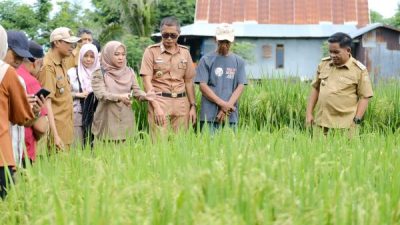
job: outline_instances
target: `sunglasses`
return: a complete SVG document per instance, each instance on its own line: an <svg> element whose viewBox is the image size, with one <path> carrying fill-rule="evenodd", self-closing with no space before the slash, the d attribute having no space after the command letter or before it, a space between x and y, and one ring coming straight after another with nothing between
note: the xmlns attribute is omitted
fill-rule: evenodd
<svg viewBox="0 0 400 225"><path fill-rule="evenodd" d="M174 39L178 38L179 35L175 33L163 33L161 34L162 38L167 39L169 38Z"/></svg>

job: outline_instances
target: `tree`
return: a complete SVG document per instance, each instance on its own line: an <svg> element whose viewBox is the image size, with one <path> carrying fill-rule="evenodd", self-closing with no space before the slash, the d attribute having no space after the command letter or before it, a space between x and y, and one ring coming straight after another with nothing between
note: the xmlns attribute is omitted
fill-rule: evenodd
<svg viewBox="0 0 400 225"><path fill-rule="evenodd" d="M146 47L154 43L149 37L140 37L129 34L123 36L122 40L125 45L126 45L127 49L127 61L128 65L132 67L135 71L139 71L140 66L143 54Z"/></svg>
<svg viewBox="0 0 400 225"><path fill-rule="evenodd" d="M370 10L370 15L371 23L385 23L385 20L381 14L373 10Z"/></svg>
<svg viewBox="0 0 400 225"><path fill-rule="evenodd" d="M156 25L155 30L159 30L158 24L159 25L162 18L170 16L174 16L179 19L180 22L182 26L190 24L191 24L195 21L194 20L196 1L194 0L162 0L157 4L156 13Z"/></svg>
<svg viewBox="0 0 400 225"><path fill-rule="evenodd" d="M16 30L20 30L25 31L30 38L36 38L39 22L39 20L35 17L36 13L32 8L25 4L20 4L10 0L5 1L0 3L0 20L3 27L8 30L11 29Z"/></svg>
<svg viewBox="0 0 400 225"><path fill-rule="evenodd" d="M234 53L242 57L247 63L252 64L255 62L254 50L255 46L254 44L249 42L243 41L236 41L238 42L234 42L231 49Z"/></svg>
<svg viewBox="0 0 400 225"><path fill-rule="evenodd" d="M34 5L34 6L36 9L36 17L39 21L41 23L47 23L49 19L49 15L52 9L52 5L50 1L48 0L38 0Z"/></svg>
<svg viewBox="0 0 400 225"><path fill-rule="evenodd" d="M393 17L389 19L389 24L396 27L400 27L400 4L398 4L398 8L396 13Z"/></svg>

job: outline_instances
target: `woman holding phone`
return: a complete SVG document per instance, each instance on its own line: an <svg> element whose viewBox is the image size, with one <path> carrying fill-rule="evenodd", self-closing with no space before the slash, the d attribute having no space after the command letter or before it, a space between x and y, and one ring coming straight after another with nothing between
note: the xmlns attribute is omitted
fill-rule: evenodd
<svg viewBox="0 0 400 225"><path fill-rule="evenodd" d="M95 95L99 101L94 117L92 127L92 131L96 139L115 142L124 142L128 137L134 133L136 126L135 127L134 114L131 105L131 96L139 100L153 101L157 95L151 90L147 94L141 90L137 82L136 76L132 68L127 66L126 54L127 54L125 45L117 41L109 41L104 47L101 54L101 70L94 71L92 78L92 87Z"/></svg>

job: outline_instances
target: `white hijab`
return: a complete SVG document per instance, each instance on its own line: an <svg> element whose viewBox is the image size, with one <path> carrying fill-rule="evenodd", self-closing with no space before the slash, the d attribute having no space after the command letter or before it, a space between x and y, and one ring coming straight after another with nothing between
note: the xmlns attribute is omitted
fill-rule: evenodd
<svg viewBox="0 0 400 225"><path fill-rule="evenodd" d="M4 28L0 25L0 60L3 64L4 63L3 60L5 58L8 48L7 34Z"/></svg>
<svg viewBox="0 0 400 225"><path fill-rule="evenodd" d="M82 86L82 90L84 91L91 92L93 91L91 85L91 79L92 73L100 68L99 54L97 49L95 45L91 44L84 44L80 50L78 62L78 72L79 76L78 78L80 81ZM94 54L95 59L93 64L90 68L86 68L82 63L84 56L88 51L92 51Z"/></svg>

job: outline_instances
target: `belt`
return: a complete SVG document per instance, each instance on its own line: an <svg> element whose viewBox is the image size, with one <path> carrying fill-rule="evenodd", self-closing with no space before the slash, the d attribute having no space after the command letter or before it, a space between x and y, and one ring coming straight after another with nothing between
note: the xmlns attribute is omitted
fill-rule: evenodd
<svg viewBox="0 0 400 225"><path fill-rule="evenodd" d="M163 92L159 94L157 94L157 95L165 97L174 98L178 98L185 97L186 95L186 93L185 92L179 93L167 93Z"/></svg>

